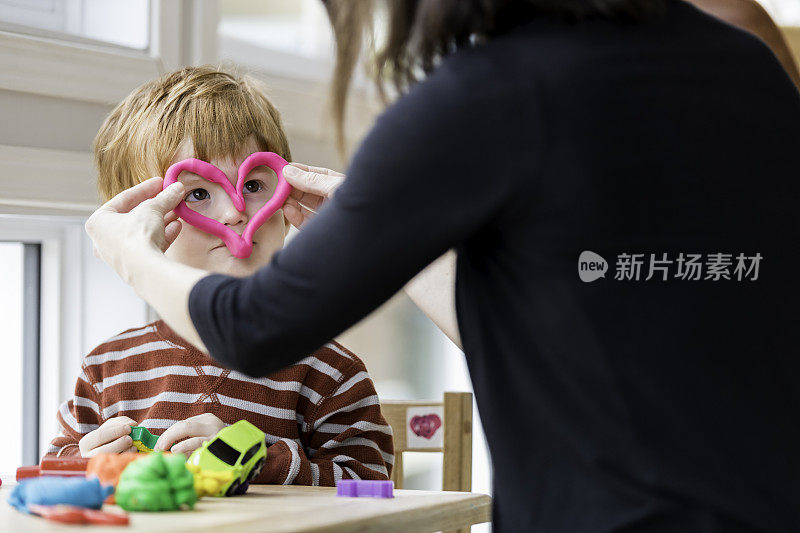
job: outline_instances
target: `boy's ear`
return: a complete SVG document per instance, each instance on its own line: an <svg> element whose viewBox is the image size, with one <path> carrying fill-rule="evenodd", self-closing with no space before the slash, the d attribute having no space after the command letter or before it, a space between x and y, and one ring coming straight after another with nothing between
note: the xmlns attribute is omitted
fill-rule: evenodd
<svg viewBox="0 0 800 533"><path fill-rule="evenodd" d="M285 228L285 237L289 235L288 234L290 231L292 226L288 219L284 216Z"/></svg>

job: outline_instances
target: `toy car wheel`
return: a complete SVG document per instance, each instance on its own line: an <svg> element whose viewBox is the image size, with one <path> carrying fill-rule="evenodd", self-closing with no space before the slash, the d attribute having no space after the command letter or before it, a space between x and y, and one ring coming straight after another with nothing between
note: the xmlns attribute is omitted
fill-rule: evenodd
<svg viewBox="0 0 800 533"><path fill-rule="evenodd" d="M248 481L251 481L257 477L260 473L262 469L265 464L265 460L266 459L262 458L255 464L248 477Z"/></svg>
<svg viewBox="0 0 800 533"><path fill-rule="evenodd" d="M241 484L235 493L235 495L241 495L246 493L248 489L250 484L248 480L243 484Z"/></svg>
<svg viewBox="0 0 800 533"><path fill-rule="evenodd" d="M229 487L226 492L226 496L234 496L239 488L240 484L239 480L235 480Z"/></svg>

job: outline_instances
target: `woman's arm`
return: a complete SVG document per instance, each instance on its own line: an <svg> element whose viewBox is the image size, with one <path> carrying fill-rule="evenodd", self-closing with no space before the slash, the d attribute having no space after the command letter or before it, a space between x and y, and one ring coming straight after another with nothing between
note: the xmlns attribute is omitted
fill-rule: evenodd
<svg viewBox="0 0 800 533"><path fill-rule="evenodd" d="M208 352L190 317L188 305L190 292L199 280L210 273L191 267L170 259L157 250L147 250L139 254L133 259L130 283L140 297L146 301L156 310L158 314L176 333L203 352Z"/></svg>
<svg viewBox="0 0 800 533"><path fill-rule="evenodd" d="M187 266L167 258L163 252L180 233L181 223L172 210L180 203L184 195L183 184L177 183L162 191L163 179L153 178L120 193L98 209L87 221L85 227L94 244L94 254L110 265L126 283L130 284L141 298L148 302L176 333L203 351L207 351L191 320L188 310L189 293L198 280L206 276L207 272Z"/></svg>
<svg viewBox="0 0 800 533"><path fill-rule="evenodd" d="M450 250L432 263L410 281L404 288L406 293L411 299L436 325L454 343L462 350L462 346L455 307L456 251Z"/></svg>

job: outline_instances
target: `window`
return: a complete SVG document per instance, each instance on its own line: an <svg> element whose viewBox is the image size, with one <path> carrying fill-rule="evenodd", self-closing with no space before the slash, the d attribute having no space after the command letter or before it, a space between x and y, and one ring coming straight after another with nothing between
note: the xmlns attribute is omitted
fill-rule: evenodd
<svg viewBox="0 0 800 533"><path fill-rule="evenodd" d="M62 38L72 39L76 38L94 40L140 50L148 49L149 42L149 24L150 4L149 0L0 0L0 18L5 24L5 28L24 33L51 35L55 34Z"/></svg>
<svg viewBox="0 0 800 533"><path fill-rule="evenodd" d="M786 26L800 26L800 1L796 0L758 0L767 10L779 25Z"/></svg>
<svg viewBox="0 0 800 533"><path fill-rule="evenodd" d="M226 443L221 438L217 438L208 445L208 451L224 462L230 465L235 465L241 453Z"/></svg>
<svg viewBox="0 0 800 533"><path fill-rule="evenodd" d="M238 0L220 0L220 16L217 30L219 45L219 58L243 65L250 69L285 78L308 82L327 83L333 63L333 37L323 3L318 0L270 0L258 2L246 2Z"/></svg>
<svg viewBox="0 0 800 533"><path fill-rule="evenodd" d="M0 450L0 472L10 472L23 463L23 414L22 409L23 401L23 338L24 278L24 244L17 242L0 242L0 292L3 296L3 304L0 308L0 351L3 355L4 370L0 375L0 404L4 406L3 426L4 442Z"/></svg>
<svg viewBox="0 0 800 533"><path fill-rule="evenodd" d="M14 72L14 76L0 76L1 89L106 105L121 100L134 88L166 71L191 63L207 63L216 61L216 2L184 2L177 0L0 0L0 71Z"/></svg>
<svg viewBox="0 0 800 533"><path fill-rule="evenodd" d="M244 455L242 459L241 464L244 465L248 463L248 462L258 451L260 449L261 443L258 443L250 448Z"/></svg>
<svg viewBox="0 0 800 533"><path fill-rule="evenodd" d="M318 0L269 0L257 2L245 2L238 0L222 0L219 34L222 39L233 39L245 42L267 50L279 51L308 58L327 60L332 59L332 35L323 3Z"/></svg>
<svg viewBox="0 0 800 533"><path fill-rule="evenodd" d="M93 256L91 244L83 229L85 217L12 215L0 215L0 350L4 369L0 376L0 401L3 406L2 426L3 444L0 448L0 472L12 472L21 464L36 464L58 431L56 413L61 403L72 396L82 357L102 341L126 329L143 325L150 320L147 306L109 267Z"/></svg>
<svg viewBox="0 0 800 533"><path fill-rule="evenodd" d="M18 465L36 463L39 452L39 379L40 355L39 350L41 246L37 243L0 242L0 292L3 296L3 304L0 308L0 351L3 355L3 371L0 376L0 405L4 406L3 428L4 442L0 450L0 471L13 471Z"/></svg>
<svg viewBox="0 0 800 533"><path fill-rule="evenodd" d="M343 162L335 150L334 135L329 106L329 83L334 64L334 40L324 3L319 0L266 0L255 2L240 0L220 0L217 29L218 57L225 64L233 63L239 66L240 70L252 74L266 82L270 98L279 107L294 155L302 159L313 152L316 165L340 170ZM382 105L374 86L366 75L364 69L355 69L348 105L347 132L349 148L354 149L370 128Z"/></svg>

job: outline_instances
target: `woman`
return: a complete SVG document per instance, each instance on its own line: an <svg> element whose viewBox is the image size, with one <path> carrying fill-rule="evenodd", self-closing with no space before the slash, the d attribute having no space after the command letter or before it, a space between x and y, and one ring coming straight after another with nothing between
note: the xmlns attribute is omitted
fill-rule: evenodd
<svg viewBox="0 0 800 533"><path fill-rule="evenodd" d="M495 477L495 526L498 531L793 531L800 522L800 398L793 380L800 372L796 266L800 260L795 212L800 195L793 154L800 142L800 97L773 54L758 39L727 26L679 0L488 0L483 2L391 1L388 46L378 57L378 73L405 84L422 68L430 73L385 112L354 156L345 183L303 232L265 268L245 280L216 276L168 262L161 252L181 228L170 213L185 193L178 184L157 195L162 181L155 178L111 200L86 223L98 253L178 332L227 366L257 376L291 363L365 316L446 249L456 247L458 325L492 455ZM363 2L328 2L339 49L334 101L341 105L357 51Z"/></svg>

